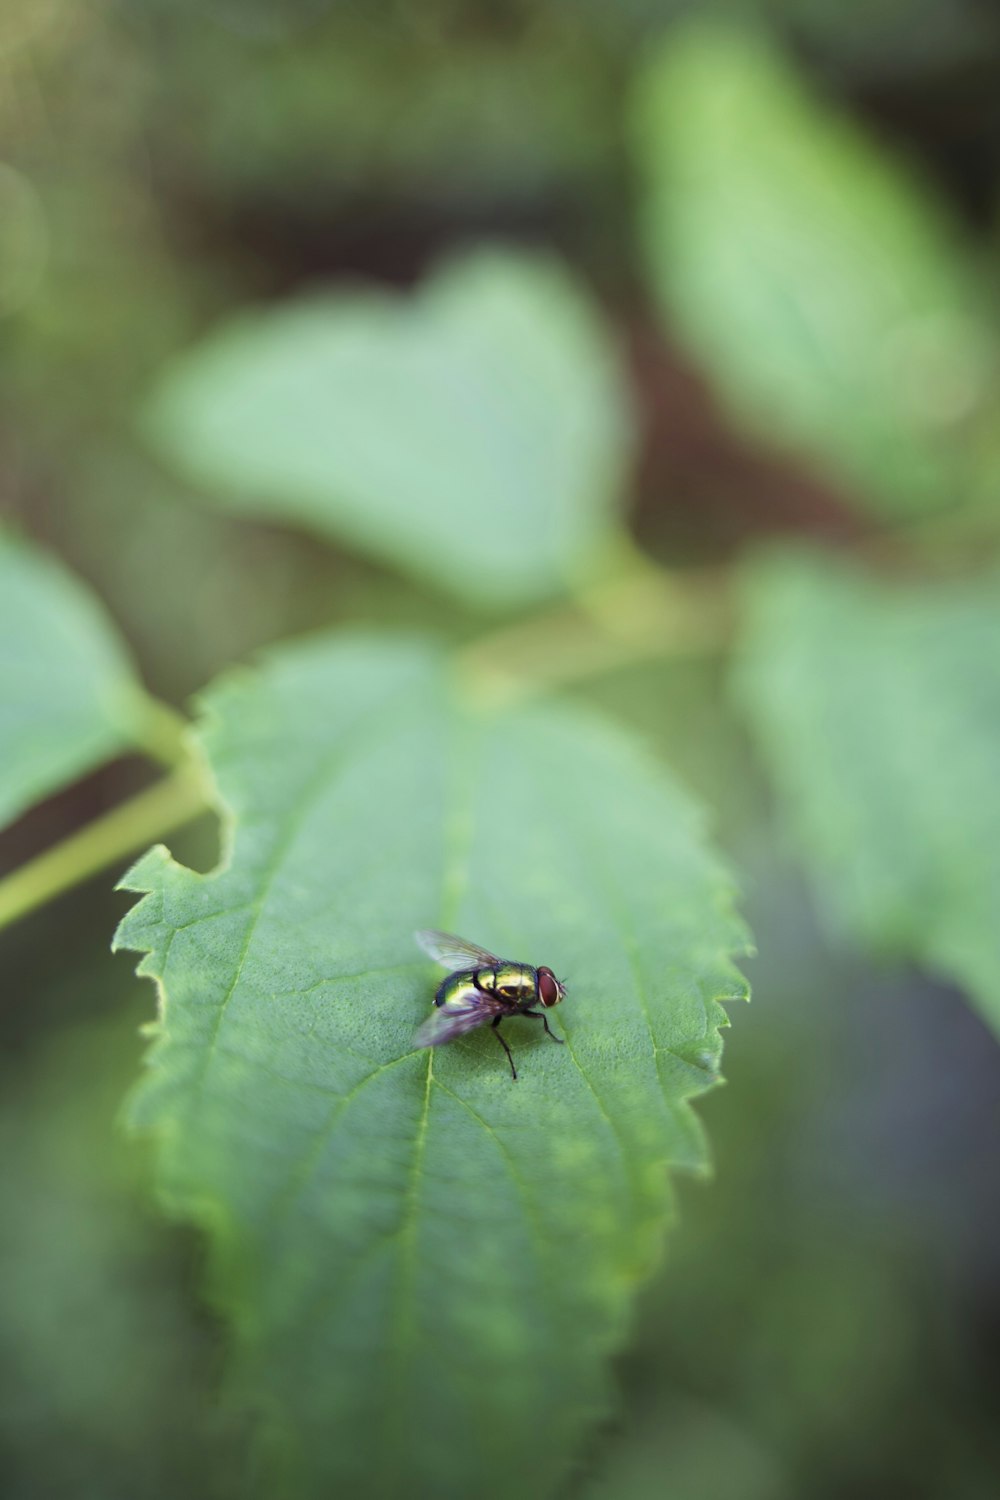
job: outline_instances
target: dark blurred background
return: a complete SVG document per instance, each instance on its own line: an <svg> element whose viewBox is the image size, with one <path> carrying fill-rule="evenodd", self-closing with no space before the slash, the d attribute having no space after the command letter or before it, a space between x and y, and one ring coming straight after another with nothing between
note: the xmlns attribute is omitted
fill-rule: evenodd
<svg viewBox="0 0 1000 1500"><path fill-rule="evenodd" d="M861 528L848 496L733 432L708 386L653 316L635 245L633 172L623 123L628 85L645 52L689 8L646 0L396 4L327 0L3 0L0 24L0 509L93 584L123 629L153 690L179 705L221 667L266 642L317 624L376 619L468 636L476 623L380 567L283 529L211 514L145 454L134 429L135 397L168 358L231 309L335 277L410 284L442 251L486 236L554 247L589 281L627 349L643 426L633 530L650 553L674 565L724 562L758 537L807 534L849 546ZM622 1411L585 1456L576 1487L587 1495L717 1500L813 1495L993 1497L1000 1482L1000 1223L995 1196L1000 1055L962 997L915 975L876 971L823 935L797 869L773 831L768 794L712 662L624 669L588 690L658 747L713 811L714 833L737 864L762 958L752 964L754 1009L737 1013L726 1059L731 1085L701 1105L717 1164L714 1184L685 1184L667 1268L645 1297L635 1347L621 1360ZM219 1332L199 1306L197 1241L160 1224L144 1193L142 1151L114 1129L154 997L107 948L125 902L103 878L3 934L0 1089L0 1287L0 1468L5 1496L227 1495L227 1451L242 1435L216 1394L224 1356ZM987 262L996 255L1000 169L1000 11L975 0L766 0L729 8L762 22L815 88L846 108L865 131L909 159L950 206ZM150 772L123 760L34 811L0 839L0 867L11 866L141 785ZM206 823L171 841L179 856L204 869L213 861L215 830Z"/></svg>

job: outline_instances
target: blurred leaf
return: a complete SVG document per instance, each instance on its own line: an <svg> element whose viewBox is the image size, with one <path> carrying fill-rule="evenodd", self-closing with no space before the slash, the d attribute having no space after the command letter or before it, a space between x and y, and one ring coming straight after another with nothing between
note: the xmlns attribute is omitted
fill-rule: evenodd
<svg viewBox="0 0 1000 1500"><path fill-rule="evenodd" d="M159 1035L133 1117L159 1139L160 1187L169 1208L210 1231L214 1298L236 1326L243 1394L269 1416L269 1438L307 1493L546 1495L564 1471L584 1429L605 1407L605 1360L622 1338L631 1290L656 1260L670 1205L667 1166L705 1167L703 1137L686 1101L717 1079L721 999L746 993L727 955L745 942L724 877L705 850L688 802L661 771L597 718L551 706L480 712L458 700L438 654L403 642L325 639L279 651L260 674L233 676L210 693L205 748L233 822L232 852L223 869L202 878L155 849L127 876L128 888L150 892L123 921L116 944L149 952L140 969L161 983ZM440 923L509 954L547 961L571 980L558 1048L530 1022L507 1025L521 1076L514 1084L497 1040L482 1030L434 1052L412 1050L413 1028L427 1013L437 978L414 949L413 927Z"/></svg>
<svg viewBox="0 0 1000 1500"><path fill-rule="evenodd" d="M924 587L876 582L842 564L804 553L762 560L750 572L745 644L739 691L822 896L849 931L877 947L918 961L965 986L995 1029L1000 1030L1000 776L1000 611L996 581Z"/></svg>
<svg viewBox="0 0 1000 1500"><path fill-rule="evenodd" d="M185 166L198 175L200 191L227 208L235 202L277 218L292 214L300 232L322 233L327 246L345 235L409 241L445 225L453 242L482 222L563 226L579 218L578 202L602 190L601 174L617 167L615 120L618 98L617 78L593 30L581 26L577 8L562 22L549 4L533 13L530 28L448 27L447 45L424 11L417 25L386 26L368 8L339 6L310 29L307 45L236 50L221 27L210 38L202 25L188 25L179 37L191 116L180 135L168 74L161 78L164 101L160 149L174 156L186 147Z"/></svg>
<svg viewBox="0 0 1000 1500"><path fill-rule="evenodd" d="M140 740L150 708L121 641L96 600L61 565L24 541L0 530L0 825L14 819L30 805Z"/></svg>
<svg viewBox="0 0 1000 1500"><path fill-rule="evenodd" d="M644 1401L641 1415L629 1411L624 1426L598 1464L596 1474L583 1487L580 1500L661 1500L672 1495L681 1500L785 1500L793 1491L778 1464L753 1433L712 1407L659 1391Z"/></svg>
<svg viewBox="0 0 1000 1500"><path fill-rule="evenodd" d="M0 315L8 316L29 299L42 278L47 250L46 226L39 198L31 183L24 175L0 160Z"/></svg>
<svg viewBox="0 0 1000 1500"><path fill-rule="evenodd" d="M560 589L593 560L611 533L630 448L625 390L611 345L586 294L556 261L512 252L484 251L450 263L408 300L371 290L316 295L285 307L242 315L168 369L145 414L148 431L163 454L229 509L303 524L382 558L480 607L506 611Z"/></svg>
<svg viewBox="0 0 1000 1500"><path fill-rule="evenodd" d="M109 1024L74 1026L4 1063L0 1091L0 1190L10 1210L0 1217L0 1276L4 1291L4 1316L0 1339L0 1450L5 1500L72 1495L78 1500L152 1500L161 1496L217 1497L238 1491L223 1478L234 1472L233 1455L223 1447L224 1427L212 1405L218 1359L210 1328L190 1305L186 1257L137 1194L132 1157L115 1126L122 1089L135 1065L138 1040L119 1012ZM88 1003L88 990L108 988L107 966L102 957L100 977L76 973L66 987L77 1006Z"/></svg>
<svg viewBox="0 0 1000 1500"><path fill-rule="evenodd" d="M814 462L876 514L892 517L953 504L971 481L965 458L971 427L989 426L990 376L996 353L983 331L987 304L941 207L857 128L810 94L788 64L744 33L694 24L679 33L640 76L634 110L634 139L645 186L643 225L649 269L666 317L737 417L769 441L785 445Z"/></svg>

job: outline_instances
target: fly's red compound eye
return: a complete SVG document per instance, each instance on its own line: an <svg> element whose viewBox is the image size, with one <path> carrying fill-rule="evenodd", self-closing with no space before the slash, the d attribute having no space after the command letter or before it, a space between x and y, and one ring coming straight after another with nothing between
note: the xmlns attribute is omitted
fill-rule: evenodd
<svg viewBox="0 0 1000 1500"><path fill-rule="evenodd" d="M539 967L538 972L538 989L540 1001L544 1007L548 1008L557 1004L562 997L561 989L552 970L546 967Z"/></svg>

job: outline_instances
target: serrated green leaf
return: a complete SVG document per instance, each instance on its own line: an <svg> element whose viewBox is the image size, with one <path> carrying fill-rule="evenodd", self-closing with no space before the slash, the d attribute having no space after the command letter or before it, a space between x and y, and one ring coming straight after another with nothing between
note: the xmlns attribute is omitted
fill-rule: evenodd
<svg viewBox="0 0 1000 1500"><path fill-rule="evenodd" d="M147 407L145 427L161 452L219 503L237 512L293 521L350 544L483 608L502 611L557 591L593 561L612 530L630 447L626 392L609 338L585 292L555 259L493 249L451 261L408 299L370 290L313 295L288 306L242 315L169 368Z"/></svg>
<svg viewBox="0 0 1000 1500"><path fill-rule="evenodd" d="M564 1472L585 1427L605 1405L606 1358L622 1337L632 1288L656 1259L669 1209L668 1166L704 1167L705 1145L687 1100L717 1079L723 999L746 993L728 955L745 944L724 877L705 849L686 797L624 738L587 714L544 705L486 713L464 706L438 653L402 642L326 638L278 652L259 675L234 676L209 694L205 750L232 818L232 852L220 871L200 877L153 849L125 882L147 895L124 920L116 944L148 952L140 968L160 983L162 1017L133 1117L159 1137L160 1187L175 1213L203 1222L212 1237L212 1291L235 1327L243 1388L269 1418L271 1437L307 1494L544 1496ZM530 1020L507 1023L521 1078L514 1084L497 1040L482 1030L436 1051L412 1051L413 1028L427 1015L437 978L411 937L416 926L438 924L569 977L569 996L553 1018L567 1045L555 1046Z"/></svg>
<svg viewBox="0 0 1000 1500"><path fill-rule="evenodd" d="M771 443L786 446L822 468L875 514L893 517L953 504L972 480L968 429L988 403L996 352L985 331L985 296L944 208L854 125L812 95L787 62L745 32L696 22L677 33L640 76L635 99L634 140L645 189L641 212L648 267L668 323L693 353L735 416Z"/></svg>
<svg viewBox="0 0 1000 1500"><path fill-rule="evenodd" d="M744 658L737 686L793 826L803 856L819 881L823 897L851 933L879 949L912 958L965 986L991 1024L1000 1030L1000 675L1000 610L996 580L922 587L877 581L842 563L798 553L763 560L750 572Z"/></svg>
<svg viewBox="0 0 1000 1500"><path fill-rule="evenodd" d="M147 703L126 652L113 627L91 594L54 560L26 542L0 530L0 825L15 819L24 809L141 739Z"/></svg>

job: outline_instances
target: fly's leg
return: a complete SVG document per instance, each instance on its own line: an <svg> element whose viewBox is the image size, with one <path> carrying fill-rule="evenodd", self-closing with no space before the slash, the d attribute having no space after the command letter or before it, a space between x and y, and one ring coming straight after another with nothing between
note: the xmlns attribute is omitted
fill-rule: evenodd
<svg viewBox="0 0 1000 1500"><path fill-rule="evenodd" d="M546 1017L541 1013L528 1010L520 1011L520 1014L529 1017L542 1020L545 1031L551 1039L559 1044L563 1044L564 1039L560 1038L553 1033L550 1028Z"/></svg>
<svg viewBox="0 0 1000 1500"><path fill-rule="evenodd" d="M492 1028L498 1040L505 1050L511 1069L513 1082L517 1080L517 1073L509 1046L504 1038L501 1034L498 1028L503 1017L498 1015L492 1022Z"/></svg>

